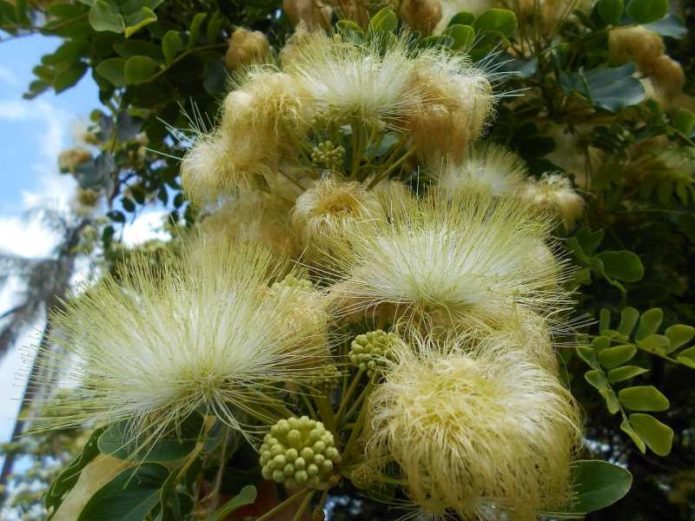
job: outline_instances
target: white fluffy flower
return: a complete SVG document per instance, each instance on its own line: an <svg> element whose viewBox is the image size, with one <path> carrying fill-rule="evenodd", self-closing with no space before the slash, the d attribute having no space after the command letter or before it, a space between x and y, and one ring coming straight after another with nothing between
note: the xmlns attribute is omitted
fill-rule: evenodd
<svg viewBox="0 0 695 521"><path fill-rule="evenodd" d="M286 326L295 305L293 300L274 297L267 289L269 283L289 268L286 262L279 262L263 249L239 246L231 248L222 242L180 257L166 255L154 267L145 256L127 264L123 281L109 277L96 287L68 304L66 310L56 317L56 339L75 359L66 369L68 378L76 387L70 391L71 398L58 410L54 421L65 425L87 421L102 424L125 420L141 439L155 438L194 412L216 417L227 425L248 435L255 423L273 421L285 414L277 390L313 375L310 363L320 365L325 352L325 336L316 334L316 327ZM60 416L77 405L82 411L77 418Z"/></svg>

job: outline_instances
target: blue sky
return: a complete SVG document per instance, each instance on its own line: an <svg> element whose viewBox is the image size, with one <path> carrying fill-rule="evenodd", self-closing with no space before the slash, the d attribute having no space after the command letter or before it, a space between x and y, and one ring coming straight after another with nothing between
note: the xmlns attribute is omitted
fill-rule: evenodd
<svg viewBox="0 0 695 521"><path fill-rule="evenodd" d="M86 74L77 86L59 95L49 92L32 101L22 100L22 94L32 79L31 69L39 62L42 55L53 51L61 43L58 39L41 36L28 36L0 43L0 141L3 145L3 159L0 168L0 213L17 215L23 211L32 194L45 195L45 189L50 186L57 190L58 186L67 191L71 184L69 179L58 177L54 152L71 145L73 141L73 128L81 121L85 121L91 109L99 105L96 86L90 76ZM66 194L57 191L51 197L59 198ZM50 179L51 174L55 174L56 180Z"/></svg>
<svg viewBox="0 0 695 521"><path fill-rule="evenodd" d="M99 106L97 87L88 72L75 87L58 95L48 91L32 101L22 100L22 94L33 79L31 70L40 60L41 56L54 50L60 45L60 40L43 36L28 36L0 43L0 149L2 153L0 164L0 251L31 257L50 255L57 238L37 220L27 218L26 211L36 207L68 208L77 184L71 177L58 173L57 158L60 151L76 144L75 133L86 124L90 111ZM0 444L8 439L11 432L38 335L43 323L27 325L27 333L18 342L14 350L0 361ZM127 225L123 237L125 244L134 245L155 236L162 237L161 226L163 210L153 209L141 214L134 222ZM22 288L17 279L11 277L8 283L0 289L0 315L12 306Z"/></svg>
<svg viewBox="0 0 695 521"><path fill-rule="evenodd" d="M98 106L97 89L91 78L86 75L75 88L58 95L47 93L32 101L22 100L22 94L32 79L31 71L42 55L51 52L60 44L60 40L39 36L28 36L0 43L0 140L2 155L0 166L0 250L27 256L41 256L49 253L56 240L39 222L25 219L25 212L33 206L47 204L61 207L67 205L74 189L74 182L70 177L59 175L57 165L57 152L74 144L74 129L80 121L85 121L92 109ZM7 439L11 430L23 387L23 376L29 363L26 347L32 345L38 324L27 326L27 333L18 343L17 348L0 362L0 442ZM16 292L21 289L16 280L11 280L0 292L0 313L8 309L16 298Z"/></svg>

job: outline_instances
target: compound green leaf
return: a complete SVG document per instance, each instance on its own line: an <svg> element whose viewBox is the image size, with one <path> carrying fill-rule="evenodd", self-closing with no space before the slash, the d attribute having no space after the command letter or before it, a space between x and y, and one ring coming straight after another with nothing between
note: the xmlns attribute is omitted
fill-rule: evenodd
<svg viewBox="0 0 695 521"><path fill-rule="evenodd" d="M170 30L164 36L162 40L162 50L165 58L165 62L168 66L184 47L182 39L178 31Z"/></svg>
<svg viewBox="0 0 695 521"><path fill-rule="evenodd" d="M646 453L646 445L644 441L634 429L625 417L622 422L620 427L622 431L626 433L630 437L633 442L638 448L642 454Z"/></svg>
<svg viewBox="0 0 695 521"><path fill-rule="evenodd" d="M622 366L610 370L607 374L607 380L611 383L616 383L630 379L634 377L648 372L648 369L636 366Z"/></svg>
<svg viewBox="0 0 695 521"><path fill-rule="evenodd" d="M124 58L110 58L99 63L96 68L96 72L116 87L121 87L126 85L125 69L126 61Z"/></svg>
<svg viewBox="0 0 695 521"><path fill-rule="evenodd" d="M596 256L603 262L605 271L607 275L621 281L628 282L636 282L642 279L644 275L644 268L640 259L635 253L624 250L619 251L606 251L598 253Z"/></svg>
<svg viewBox="0 0 695 521"><path fill-rule="evenodd" d="M695 346L680 352L677 357L676 360L683 365L695 369Z"/></svg>
<svg viewBox="0 0 695 521"><path fill-rule="evenodd" d="M90 24L95 31L108 31L118 33L123 33L125 29L125 24L124 20L116 6L104 0L95 0L90 9L88 18Z"/></svg>
<svg viewBox="0 0 695 521"><path fill-rule="evenodd" d="M506 9L493 8L486 11L479 16L474 22L475 29L482 32L495 32L500 33L505 37L509 37L516 32L518 24L516 16L513 11Z"/></svg>
<svg viewBox="0 0 695 521"><path fill-rule="evenodd" d="M640 315L639 311L633 307L625 307L621 312L621 318L620 323L618 326L618 331L625 336L629 336L633 330L639 319Z"/></svg>
<svg viewBox="0 0 695 521"><path fill-rule="evenodd" d="M639 341L647 337L647 336L655 334L658 330L663 320L663 311L659 308L652 308L641 315L638 328L634 338Z"/></svg>
<svg viewBox="0 0 695 521"><path fill-rule="evenodd" d="M125 33L126 39L145 26L156 21L158 16L149 7L141 7L138 11L126 17L125 22L126 24Z"/></svg>
<svg viewBox="0 0 695 521"><path fill-rule="evenodd" d="M146 517L159 502L159 491L168 476L168 472L165 466L151 463L146 463L139 466L125 470L95 494L86 504L77 521L143 521Z"/></svg>
<svg viewBox="0 0 695 521"><path fill-rule="evenodd" d="M454 43L450 47L455 50L468 48L472 43L475 37L475 31L471 26L467 25L454 24L449 26L444 32L443 34L453 39Z"/></svg>
<svg viewBox="0 0 695 521"><path fill-rule="evenodd" d="M669 0L630 0L627 6L626 12L629 17L638 23L643 24L654 22L663 18L668 14L669 6Z"/></svg>
<svg viewBox="0 0 695 521"><path fill-rule="evenodd" d="M691 326L682 324L676 324L666 329L665 334L670 343L668 350L669 353L674 351L690 342L695 336L695 328Z"/></svg>
<svg viewBox="0 0 695 521"><path fill-rule="evenodd" d="M456 24L467 25L472 25L476 17L473 13L467 12L462 10L452 17L448 25L451 26Z"/></svg>
<svg viewBox="0 0 695 521"><path fill-rule="evenodd" d="M601 350L598 355L598 359L603 366L609 369L622 365L630 360L635 356L637 349L634 345L629 344L622 345L611 347Z"/></svg>
<svg viewBox="0 0 695 521"><path fill-rule="evenodd" d="M669 345L670 344L669 340L666 336L657 334L652 334L638 341L637 343L640 348L648 352L659 355L663 355L667 354Z"/></svg>
<svg viewBox="0 0 695 521"><path fill-rule="evenodd" d="M634 413L629 416L629 422L635 430L654 453L660 456L667 456L671 451L673 441L674 433L672 429L649 414Z"/></svg>
<svg viewBox="0 0 695 521"><path fill-rule="evenodd" d="M602 21L608 25L619 25L624 9L624 0L599 0L595 7Z"/></svg>
<svg viewBox="0 0 695 521"><path fill-rule="evenodd" d="M158 64L150 58L145 56L135 56L128 59L125 64L124 71L127 84L134 85L144 83L150 80L157 70Z"/></svg>
<svg viewBox="0 0 695 521"><path fill-rule="evenodd" d="M687 27L682 17L674 14L670 14L665 17L657 21L645 25L646 28L663 36L680 39L687 35L688 31Z"/></svg>
<svg viewBox="0 0 695 521"><path fill-rule="evenodd" d="M385 7L375 14L370 22L369 27L370 31L377 32L395 32L397 28L398 18L396 14L392 9Z"/></svg>
<svg viewBox="0 0 695 521"><path fill-rule="evenodd" d="M239 493L221 507L215 514L211 521L223 521L228 518L226 517L234 511L244 506L251 504L256 500L257 494L256 488L252 485L248 485L243 487Z"/></svg>
<svg viewBox="0 0 695 521"><path fill-rule="evenodd" d="M654 386L636 386L619 390L618 399L623 406L634 411L664 411L668 409L670 404L667 398Z"/></svg>
<svg viewBox="0 0 695 521"><path fill-rule="evenodd" d="M582 460L572 463L572 479L575 496L570 512L585 514L605 508L622 499L630 489L632 482L632 475L624 468L605 461L595 460Z"/></svg>

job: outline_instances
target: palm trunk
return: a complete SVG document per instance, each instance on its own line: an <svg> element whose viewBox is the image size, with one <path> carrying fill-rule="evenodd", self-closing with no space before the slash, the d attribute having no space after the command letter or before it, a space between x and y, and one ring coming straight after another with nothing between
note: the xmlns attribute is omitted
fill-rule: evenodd
<svg viewBox="0 0 695 521"><path fill-rule="evenodd" d="M81 230L91 221L88 219L84 219L75 226L68 229L64 240L59 249L57 261L62 265L56 274L59 278L53 292L45 301L46 323L32 367L23 393L20 407L11 436L11 442L16 442L23 433L27 423L26 416L35 404L36 398L42 395L39 391L48 387L53 383L54 375L50 375L48 379L42 378L42 371L46 354L51 348L50 342L51 330L51 315L60 308L70 289L70 279L74 270L75 255L74 249L79 242ZM4 488L11 474L16 458L16 454L6 454L0 473L0 489ZM0 496L0 509L7 497L6 493Z"/></svg>

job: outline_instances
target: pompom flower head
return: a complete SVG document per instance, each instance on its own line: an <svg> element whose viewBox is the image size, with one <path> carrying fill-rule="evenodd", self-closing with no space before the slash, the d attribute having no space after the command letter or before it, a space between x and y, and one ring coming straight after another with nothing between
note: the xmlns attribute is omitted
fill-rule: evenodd
<svg viewBox="0 0 695 521"><path fill-rule="evenodd" d="M240 243L251 243L262 244L281 256L293 258L297 256L300 252L298 240L289 222L289 217L291 206L285 199L262 192L249 190L241 190L237 197L232 198L202 221L198 228L199 236L208 241L234 241Z"/></svg>
<svg viewBox="0 0 695 521"><path fill-rule="evenodd" d="M506 195L513 194L525 178L527 174L526 165L518 155L502 146L494 144L475 147L460 165L448 164L438 176L438 186L449 192L483 190L495 195Z"/></svg>
<svg viewBox="0 0 695 521"><path fill-rule="evenodd" d="M560 218L566 229L571 230L579 218L583 215L585 202L582 197L575 192L569 179L561 174L545 174L539 179L529 178L520 193L521 197L537 208L555 213Z"/></svg>
<svg viewBox="0 0 695 521"><path fill-rule="evenodd" d="M319 112L330 118L341 118L352 117L369 124L395 126L409 110L416 95L416 87L409 82L409 75L416 63L412 54L407 48L405 41L399 40L382 52L376 44L355 45L336 35L331 40L320 34L306 36L301 46L296 49L293 59L284 70L294 76L312 96Z"/></svg>
<svg viewBox="0 0 695 521"><path fill-rule="evenodd" d="M458 162L464 157L469 146L479 137L492 110L494 99L490 78L481 70L473 67L466 55L455 55L434 51L421 53L410 76L411 88L418 93L418 98L408 111L405 126L421 158L433 167L440 167L442 158Z"/></svg>
<svg viewBox="0 0 695 521"><path fill-rule="evenodd" d="M228 69L233 70L237 68L255 63L262 63L267 60L270 48L269 43L265 35L259 31L251 31L242 27L235 29L230 38L228 44L228 48L225 57L225 65Z"/></svg>
<svg viewBox="0 0 695 521"><path fill-rule="evenodd" d="M376 388L370 400L367 454L374 461L392 458L398 465L405 489L412 501L431 516L444 518L453 511L464 519L504 520L535 520L540 510L560 508L570 497L570 464L580 431L578 412L570 394L554 375L527 358L519 347L500 338L486 340L472 351L467 351L457 342L451 340L441 344L420 340L414 346L398 349L381 385Z"/></svg>
<svg viewBox="0 0 695 521"><path fill-rule="evenodd" d="M237 82L237 88L229 93L224 101L220 127L210 134L201 136L184 158L182 168L182 178L185 189L195 203L199 205L216 202L222 195L227 195L240 187L248 187L257 183L260 177L268 176L277 171L281 160L294 157L298 143L305 134L310 116L310 107L305 90L290 76L267 67L250 68Z"/></svg>
<svg viewBox="0 0 695 521"><path fill-rule="evenodd" d="M447 198L435 193L394 214L390 221L372 221L351 227L344 247L335 257L333 263L338 281L331 290L333 304L346 316L373 315L384 323L386 318L412 325L476 328L483 325L495 327L507 320L517 307L547 316L566 306L569 298L561 288L562 266L558 260L539 262L528 254L528 248L546 240L552 220L535 214L517 200L506 198L494 199L487 195Z"/></svg>
<svg viewBox="0 0 695 521"><path fill-rule="evenodd" d="M306 248L306 256L311 260L331 251L335 245L340 243L344 235L346 226L352 222L377 220L385 220L386 214L377 196L371 192L361 183L341 180L333 176L318 181L298 198L292 213L292 221Z"/></svg>
<svg viewBox="0 0 695 521"><path fill-rule="evenodd" d="M66 310L56 317L56 341L72 355L66 367L67 382L76 385L65 408L68 412L77 402L83 412L76 417L62 417L64 424L92 422L98 425L125 420L142 444L159 436L194 412L214 417L246 435L254 435L253 424L274 421L284 413L277 391L312 376L311 363L320 364L326 349L323 337L297 324L286 326L296 302L269 296L268 283L288 270L287 262L279 262L263 248L217 244L181 257L163 256L161 264L153 268L146 257L133 259L120 282L108 277L100 285L68 304Z"/></svg>

